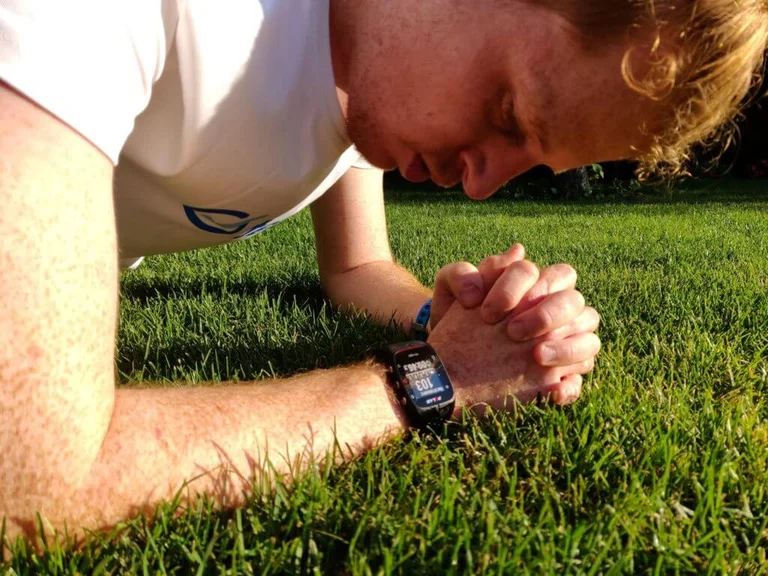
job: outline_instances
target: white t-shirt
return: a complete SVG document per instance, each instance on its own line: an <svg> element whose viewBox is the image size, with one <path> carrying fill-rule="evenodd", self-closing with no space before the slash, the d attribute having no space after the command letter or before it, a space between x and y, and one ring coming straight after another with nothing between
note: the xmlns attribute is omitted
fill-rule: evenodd
<svg viewBox="0 0 768 576"><path fill-rule="evenodd" d="M248 237L297 212L317 198L361 158L347 138L333 78L329 36L329 0L0 0L0 78L80 132L116 164L115 189L120 255L124 262L141 256L199 248Z"/></svg>

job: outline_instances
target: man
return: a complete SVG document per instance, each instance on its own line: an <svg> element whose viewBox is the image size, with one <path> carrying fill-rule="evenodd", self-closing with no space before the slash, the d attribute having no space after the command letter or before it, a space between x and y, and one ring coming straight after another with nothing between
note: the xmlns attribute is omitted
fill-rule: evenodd
<svg viewBox="0 0 768 576"><path fill-rule="evenodd" d="M225 505L237 504L255 480L298 459L323 457L336 442L355 455L413 423L393 392L380 361L263 384L180 390L115 390L113 372L118 260L127 268L146 255L208 246L250 236L312 203L322 286L335 304L361 307L384 321L394 317L407 329L431 293L392 262L386 237L380 171L363 167L358 154L380 169L398 168L414 182L430 178L444 186L461 182L469 198L486 198L509 179L539 163L561 170L607 159L642 156L650 163L673 160L732 115L760 61L768 22L757 2L719 11L722 0L694 2L648 2L655 14L633 3L520 0L265 0L125 2L5 0L0 7L0 170L1 222L0 331L0 514L6 518L8 535L34 538L38 511L47 530L106 527L172 496L188 481L191 494L209 493ZM429 341L451 373L457 408L504 407L513 397L523 401L545 394L564 404L575 399L598 351L597 315L574 289L575 275L567 265L538 270L517 246L474 267L464 262L447 266L437 275ZM710 33L713 45L696 44ZM723 54L738 54L723 67Z"/></svg>

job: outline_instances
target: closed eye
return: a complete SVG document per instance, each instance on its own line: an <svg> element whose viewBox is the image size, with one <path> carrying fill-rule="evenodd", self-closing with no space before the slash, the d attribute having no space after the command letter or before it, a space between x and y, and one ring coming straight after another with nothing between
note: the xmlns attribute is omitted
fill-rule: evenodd
<svg viewBox="0 0 768 576"><path fill-rule="evenodd" d="M500 130L503 135L508 138L513 145L518 146L522 146L526 139L526 134L521 125L516 115L514 94L510 91L507 91L502 98L500 116Z"/></svg>

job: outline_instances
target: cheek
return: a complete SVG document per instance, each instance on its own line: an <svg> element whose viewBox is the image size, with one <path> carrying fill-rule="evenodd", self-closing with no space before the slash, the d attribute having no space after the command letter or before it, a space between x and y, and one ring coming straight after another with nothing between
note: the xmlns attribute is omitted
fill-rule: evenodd
<svg viewBox="0 0 768 576"><path fill-rule="evenodd" d="M471 67L464 70L453 64L450 75L444 72L448 63L426 69L411 59L395 69L376 68L369 66L355 75L355 81L350 83L348 127L351 139L374 164L384 148L390 154L403 149L429 154L457 150L475 145L487 137L491 127L487 95L482 94L476 87L492 85L489 80L478 77L479 69Z"/></svg>
<svg viewBox="0 0 768 576"><path fill-rule="evenodd" d="M380 125L371 114L371 109L358 110L350 106L347 122L347 133L348 137L362 155L372 164L384 170L394 169L396 162L391 151L391 147L386 142L382 134L386 134L386 128Z"/></svg>
<svg viewBox="0 0 768 576"><path fill-rule="evenodd" d="M562 171L577 168L596 161L596 148L599 144L594 131L594 126L589 122L584 109L580 107L565 107L551 106L551 113L548 118L549 147L544 153L544 163L556 171Z"/></svg>
<svg viewBox="0 0 768 576"><path fill-rule="evenodd" d="M408 128L411 138L419 142L426 151L464 148L476 145L487 138L491 127L490 120L485 112L485 108L470 92L459 93L453 86L441 86L415 96L403 111L409 119L403 124Z"/></svg>

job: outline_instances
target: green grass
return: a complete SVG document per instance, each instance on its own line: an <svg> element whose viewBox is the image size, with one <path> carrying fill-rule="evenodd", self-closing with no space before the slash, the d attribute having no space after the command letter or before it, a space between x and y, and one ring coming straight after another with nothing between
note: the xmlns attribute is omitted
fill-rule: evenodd
<svg viewBox="0 0 768 576"><path fill-rule="evenodd" d="M212 512L204 501L175 518L171 502L151 523L136 519L119 536L97 536L81 551L51 549L37 557L20 546L5 569L17 573L342 573L347 574L538 573L765 573L768 536L768 194L763 185L730 182L694 188L643 204L614 202L561 204L504 199L472 204L455 193L389 192L390 235L397 258L427 284L441 264L460 259L474 261L522 240L537 263L570 262L580 273L580 289L602 315L603 353L579 403L566 409L529 407L515 415L504 414L452 424L441 435L405 437L344 466L334 467L261 495L240 511ZM252 240L212 250L149 259L139 271L123 275L118 357L121 385L134 381L161 381L159 385L178 386L184 381L259 379L364 359L370 348L399 336L358 316L337 314L321 299L309 215L305 213Z"/></svg>

